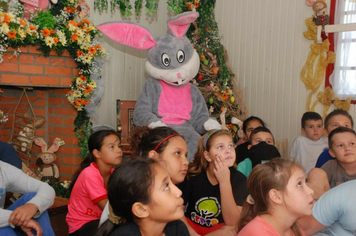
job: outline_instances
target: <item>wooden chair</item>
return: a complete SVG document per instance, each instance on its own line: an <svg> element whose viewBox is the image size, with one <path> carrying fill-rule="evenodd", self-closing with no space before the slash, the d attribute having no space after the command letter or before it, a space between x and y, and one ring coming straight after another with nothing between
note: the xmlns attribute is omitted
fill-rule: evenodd
<svg viewBox="0 0 356 236"><path fill-rule="evenodd" d="M128 142L129 132L135 128L133 117L136 101L120 100L119 98L116 103L117 107L117 129L118 131L121 135L121 146L123 150L123 154L126 155L131 155L131 148Z"/></svg>

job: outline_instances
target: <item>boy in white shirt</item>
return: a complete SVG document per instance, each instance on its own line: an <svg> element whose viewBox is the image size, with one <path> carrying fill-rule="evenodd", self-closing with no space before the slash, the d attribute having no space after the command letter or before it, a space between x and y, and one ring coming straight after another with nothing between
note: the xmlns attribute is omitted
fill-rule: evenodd
<svg viewBox="0 0 356 236"><path fill-rule="evenodd" d="M304 169L306 177L311 169L315 166L317 159L324 149L328 147L328 139L322 134L324 133L322 116L315 112L305 112L302 117L301 123L302 127L301 130L303 135L298 136L293 142L291 151L290 156L296 162L302 165Z"/></svg>

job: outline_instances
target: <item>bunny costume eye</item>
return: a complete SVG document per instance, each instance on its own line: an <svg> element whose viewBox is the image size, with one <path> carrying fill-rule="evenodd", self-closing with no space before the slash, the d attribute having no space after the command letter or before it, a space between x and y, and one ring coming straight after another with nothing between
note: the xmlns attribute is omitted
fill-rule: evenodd
<svg viewBox="0 0 356 236"><path fill-rule="evenodd" d="M184 62L185 58L185 56L184 51L180 50L177 52L177 61L180 63Z"/></svg>
<svg viewBox="0 0 356 236"><path fill-rule="evenodd" d="M171 61L170 57L167 55L169 54L163 53L161 57L162 63L165 67L168 67L170 65Z"/></svg>

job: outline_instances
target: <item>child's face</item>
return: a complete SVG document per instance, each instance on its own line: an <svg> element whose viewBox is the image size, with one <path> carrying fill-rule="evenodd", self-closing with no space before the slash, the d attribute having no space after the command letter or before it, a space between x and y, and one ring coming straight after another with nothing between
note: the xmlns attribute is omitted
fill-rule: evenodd
<svg viewBox="0 0 356 236"><path fill-rule="evenodd" d="M313 195L314 191L306 185L305 176L304 171L296 166L295 169L289 180L285 190L283 194L283 200L285 204L286 208L289 212L298 218L302 216L311 215L314 203Z"/></svg>
<svg viewBox="0 0 356 236"><path fill-rule="evenodd" d="M318 141L321 137L323 134L323 127L322 120L307 120L303 129L302 127L302 132L305 136L311 140L316 141Z"/></svg>
<svg viewBox="0 0 356 236"><path fill-rule="evenodd" d="M254 129L258 127L262 127L262 124L257 120L253 120L249 122L246 127L246 133L245 133L247 140L250 138L251 133Z"/></svg>
<svg viewBox="0 0 356 236"><path fill-rule="evenodd" d="M175 186L171 180L166 170L162 166L158 165L154 165L155 178L152 185L150 190L151 194L151 201L147 204L150 218L157 222L162 222L167 223L176 220L181 219L184 215L184 202L181 196L182 194L181 190Z"/></svg>
<svg viewBox="0 0 356 236"><path fill-rule="evenodd" d="M351 121L347 116L339 114L340 115L336 115L332 117L331 117L326 128L326 130L328 134L333 130L339 127L345 127L353 129Z"/></svg>
<svg viewBox="0 0 356 236"><path fill-rule="evenodd" d="M188 163L187 156L188 152L187 145L183 138L178 136L174 136L168 140L168 144L162 153L160 153L158 160L160 165L166 169L173 183L176 184L183 182L188 170L188 166L189 162Z"/></svg>
<svg viewBox="0 0 356 236"><path fill-rule="evenodd" d="M119 137L113 134L109 134L111 135L106 136L103 141L103 144L100 150L95 149L93 152L95 156L99 161L100 159L102 163L112 166L116 166L120 164L122 160L122 150L120 147L120 141Z"/></svg>
<svg viewBox="0 0 356 236"><path fill-rule="evenodd" d="M356 138L354 134L349 132L346 132L342 133L338 133L332 136L333 142L332 147L330 147L329 151L331 156L336 157L339 162L347 164L348 163L355 163L356 161Z"/></svg>
<svg viewBox="0 0 356 236"><path fill-rule="evenodd" d="M210 149L209 151L205 151L204 153L205 157L209 162L213 162L215 160L216 156L220 156L223 162L225 160L229 168L230 167L234 165L236 157L235 148L233 141L228 135L220 135L216 137L215 137L211 144Z"/></svg>
<svg viewBox="0 0 356 236"><path fill-rule="evenodd" d="M257 145L259 143L264 141L265 142L270 145L274 145L274 140L272 134L267 132L259 132L255 134L254 134L251 141L251 146Z"/></svg>

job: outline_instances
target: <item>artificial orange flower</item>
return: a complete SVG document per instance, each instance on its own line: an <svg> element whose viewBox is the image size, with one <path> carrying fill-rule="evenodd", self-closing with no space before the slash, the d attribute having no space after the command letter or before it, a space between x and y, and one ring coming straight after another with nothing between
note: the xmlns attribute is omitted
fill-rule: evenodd
<svg viewBox="0 0 356 236"><path fill-rule="evenodd" d="M85 76L81 75L80 74L79 78L84 81L87 81L87 78Z"/></svg>
<svg viewBox="0 0 356 236"><path fill-rule="evenodd" d="M83 55L83 52L79 50L77 52L77 56L79 57Z"/></svg>
<svg viewBox="0 0 356 236"><path fill-rule="evenodd" d="M224 93L223 92L222 97L225 101L228 100L229 96L228 97L227 93Z"/></svg>
<svg viewBox="0 0 356 236"><path fill-rule="evenodd" d="M24 28L26 26L26 22L24 20L20 19L20 23Z"/></svg>
<svg viewBox="0 0 356 236"><path fill-rule="evenodd" d="M76 26L77 26L77 23L75 21L71 20L69 21L68 22L68 23L73 25Z"/></svg>
<svg viewBox="0 0 356 236"><path fill-rule="evenodd" d="M50 35L50 29L49 31L46 27L43 31L42 29L41 32L43 35L44 36L46 37Z"/></svg>
<svg viewBox="0 0 356 236"><path fill-rule="evenodd" d="M198 8L199 6L199 2L195 2L194 4L195 8Z"/></svg>
<svg viewBox="0 0 356 236"><path fill-rule="evenodd" d="M68 13L74 13L75 10L76 9L69 6L67 6L66 11Z"/></svg>
<svg viewBox="0 0 356 236"><path fill-rule="evenodd" d="M83 19L83 23L89 24L91 22L89 20L85 19Z"/></svg>
<svg viewBox="0 0 356 236"><path fill-rule="evenodd" d="M30 30L37 30L37 28L35 26L31 25L29 26Z"/></svg>
<svg viewBox="0 0 356 236"><path fill-rule="evenodd" d="M71 90L69 91L69 95L71 95L75 92L72 90Z"/></svg>
<svg viewBox="0 0 356 236"><path fill-rule="evenodd" d="M7 14L5 12L4 17L4 22L6 23L10 23L11 17Z"/></svg>
<svg viewBox="0 0 356 236"><path fill-rule="evenodd" d="M89 47L89 51L91 54L95 54L96 52L96 48L94 47Z"/></svg>
<svg viewBox="0 0 356 236"><path fill-rule="evenodd" d="M97 44L96 49L100 51L102 49L101 45L98 45Z"/></svg>
<svg viewBox="0 0 356 236"><path fill-rule="evenodd" d="M13 38L16 39L16 33L17 33L15 29L14 31L7 33L7 35L9 39Z"/></svg>
<svg viewBox="0 0 356 236"><path fill-rule="evenodd" d="M50 34L55 34L55 30L51 29L50 30Z"/></svg>
<svg viewBox="0 0 356 236"><path fill-rule="evenodd" d="M79 22L78 21L77 26L79 26L83 23Z"/></svg>
<svg viewBox="0 0 356 236"><path fill-rule="evenodd" d="M83 92L86 93L88 93L92 91L92 88L90 86L86 86Z"/></svg>
<svg viewBox="0 0 356 236"><path fill-rule="evenodd" d="M192 10L192 6L191 3L187 3L187 6L189 10Z"/></svg>
<svg viewBox="0 0 356 236"><path fill-rule="evenodd" d="M72 37L72 42L74 42L78 40L78 35L77 34L73 34Z"/></svg>
<svg viewBox="0 0 356 236"><path fill-rule="evenodd" d="M54 41L54 43L57 47L58 39L57 37L53 37Z"/></svg>

